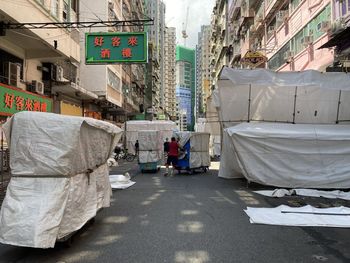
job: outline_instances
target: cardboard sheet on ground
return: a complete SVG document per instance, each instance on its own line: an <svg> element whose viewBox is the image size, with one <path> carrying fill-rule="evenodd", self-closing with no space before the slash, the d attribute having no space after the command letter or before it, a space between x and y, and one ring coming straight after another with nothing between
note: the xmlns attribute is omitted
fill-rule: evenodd
<svg viewBox="0 0 350 263"><path fill-rule="evenodd" d="M122 175L111 175L110 174L109 179L112 189L126 189L130 187L136 183L132 181L131 181L129 177Z"/></svg>
<svg viewBox="0 0 350 263"><path fill-rule="evenodd" d="M309 205L302 207L293 208L285 205L282 205L275 208L255 208L249 207L245 210L246 214L250 217L250 222L254 224L282 225L287 226L308 226L331 227L343 227L345 228L350 227L350 208L345 207L321 208L316 208Z"/></svg>
<svg viewBox="0 0 350 263"><path fill-rule="evenodd" d="M346 192L338 190L329 191L325 191L312 189L293 189L289 190L285 189L276 189L274 190L264 190L254 191L254 192L265 196L272 197L281 197L295 195L302 196L317 197L321 197L333 199L337 199L350 200L350 192Z"/></svg>

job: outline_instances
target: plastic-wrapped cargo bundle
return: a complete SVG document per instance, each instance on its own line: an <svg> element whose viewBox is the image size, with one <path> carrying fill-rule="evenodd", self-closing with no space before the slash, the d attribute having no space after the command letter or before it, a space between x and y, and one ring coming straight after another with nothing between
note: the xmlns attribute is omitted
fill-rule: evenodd
<svg viewBox="0 0 350 263"><path fill-rule="evenodd" d="M2 207L0 214L0 242L20 246L44 248L53 247L57 239L62 238L81 228L85 223L96 215L98 209L109 206L110 202L111 190L108 178L108 168L106 162L122 134L122 130L109 123L88 118L63 116L55 114L32 112L22 112L14 115L4 126L5 133L10 146L10 164L12 175Z"/></svg>
<svg viewBox="0 0 350 263"><path fill-rule="evenodd" d="M139 131L138 133L139 149L139 163L145 163L158 162L161 160L162 154L162 142L159 131L151 130L147 130L149 131Z"/></svg>
<svg viewBox="0 0 350 263"><path fill-rule="evenodd" d="M179 146L186 149L186 144L188 148L187 154L188 158L187 162L183 162L187 167L191 169L205 167L210 167L209 142L210 134L202 132L177 132L176 135L179 139ZM179 163L182 163L180 157L179 159Z"/></svg>
<svg viewBox="0 0 350 263"><path fill-rule="evenodd" d="M152 121L140 120L136 120L134 121L127 121L125 126L124 127L126 134L126 147L128 150L128 152L134 154L135 152L134 145L139 135L138 135L140 131L154 130L159 131L159 135L162 141L163 142L164 142L166 138L171 138L174 132L178 130L176 125L177 124L171 121L159 120Z"/></svg>

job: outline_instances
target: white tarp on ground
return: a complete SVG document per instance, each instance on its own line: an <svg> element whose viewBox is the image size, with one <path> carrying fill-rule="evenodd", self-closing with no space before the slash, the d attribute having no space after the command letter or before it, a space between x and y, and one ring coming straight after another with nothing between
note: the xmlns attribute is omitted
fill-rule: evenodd
<svg viewBox="0 0 350 263"><path fill-rule="evenodd" d="M338 190L329 191L325 191L313 189L289 189L291 190L283 189L276 189L274 190L264 190L254 191L254 192L265 196L272 197L280 197L296 195L301 196L316 197L320 197L332 199L337 199L350 200L350 192L346 192Z"/></svg>
<svg viewBox="0 0 350 263"><path fill-rule="evenodd" d="M308 226L331 227L350 227L350 208L345 207L321 208L316 208L309 205L302 207L293 208L285 205L282 205L275 208L255 208L249 207L245 210L246 214L250 217L250 222L256 224L282 225L287 226Z"/></svg>
<svg viewBox="0 0 350 263"><path fill-rule="evenodd" d="M190 142L190 158L189 163L191 164L189 168L210 167L209 142L210 133L192 132L177 132L176 135L180 139L179 142L179 146L182 148L189 140Z"/></svg>
<svg viewBox="0 0 350 263"><path fill-rule="evenodd" d="M162 156L163 144L162 137L160 136L160 132L155 130L140 130L139 132L138 130L139 150L139 163L151 163L158 162L161 160Z"/></svg>
<svg viewBox="0 0 350 263"><path fill-rule="evenodd" d="M156 130L160 132L160 137L163 143L167 137L168 139L169 137L169 142L173 134L173 132L178 130L175 122L169 121L165 121L157 120L153 121L139 120L140 121L134 120L136 121L127 121L126 124L126 146L128 150L128 152L133 154L135 153L135 149L134 147L135 143L138 138L138 132L144 130ZM124 129L125 131L125 127L124 125Z"/></svg>
<svg viewBox="0 0 350 263"><path fill-rule="evenodd" d="M43 248L53 247L57 240L79 229L89 220L94 217L99 209L110 205L111 188L109 182L107 160L115 144L119 139L122 132L119 128L108 123L87 118L71 117L47 113L22 112L14 115L5 126L7 139L11 144L10 158L13 160L24 152L27 156L19 163L10 162L13 173L0 213L0 242L20 246ZM83 173L73 174L77 171L83 171ZM104 150L100 145L105 146ZM82 162L78 164L78 160Z"/></svg>
<svg viewBox="0 0 350 263"><path fill-rule="evenodd" d="M116 175L111 175L110 174L109 179L112 189L126 189L130 187L136 183L130 180L130 176L127 176L118 174Z"/></svg>
<svg viewBox="0 0 350 263"><path fill-rule="evenodd" d="M233 152L231 156L232 164L237 161L238 165L233 170L240 169L240 171L248 181L256 182L261 184L292 188L350 188L350 125L320 125L294 124L250 123L243 123L225 130L231 141L230 146Z"/></svg>

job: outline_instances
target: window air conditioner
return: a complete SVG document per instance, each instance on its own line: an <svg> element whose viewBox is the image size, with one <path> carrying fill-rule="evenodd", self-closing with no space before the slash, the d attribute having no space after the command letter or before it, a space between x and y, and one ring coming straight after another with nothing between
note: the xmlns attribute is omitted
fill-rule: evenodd
<svg viewBox="0 0 350 263"><path fill-rule="evenodd" d="M326 32L331 29L331 25L330 21L323 21L317 24L317 30L319 31Z"/></svg>
<svg viewBox="0 0 350 263"><path fill-rule="evenodd" d="M288 51L284 53L284 60L285 60L289 61L293 56L293 52L292 51Z"/></svg>
<svg viewBox="0 0 350 263"><path fill-rule="evenodd" d="M39 94L44 94L44 85L43 83L39 81L33 80L32 83L33 87L33 91L34 91Z"/></svg>
<svg viewBox="0 0 350 263"><path fill-rule="evenodd" d="M308 46L311 42L312 44L312 36L304 36L301 40L301 44L303 44L304 46Z"/></svg>
<svg viewBox="0 0 350 263"><path fill-rule="evenodd" d="M9 62L8 67L8 84L12 86L18 87L18 86L20 82L20 75L21 65L16 63Z"/></svg>
<svg viewBox="0 0 350 263"><path fill-rule="evenodd" d="M57 66L56 71L56 81L65 82L69 81L63 77L64 73L63 67L59 66Z"/></svg>

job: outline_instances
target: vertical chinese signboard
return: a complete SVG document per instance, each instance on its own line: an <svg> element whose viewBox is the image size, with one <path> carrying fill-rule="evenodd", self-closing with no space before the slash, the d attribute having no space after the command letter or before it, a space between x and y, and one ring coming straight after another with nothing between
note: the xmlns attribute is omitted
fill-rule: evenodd
<svg viewBox="0 0 350 263"><path fill-rule="evenodd" d="M1 84L0 85L0 115L9 116L20 111L31 111L48 112L52 112L52 101L50 98L23 91Z"/></svg>
<svg viewBox="0 0 350 263"><path fill-rule="evenodd" d="M86 58L86 64L97 64L120 63L147 63L148 59L147 36L147 32L125 32L121 33L86 33L86 48L85 52Z"/></svg>

